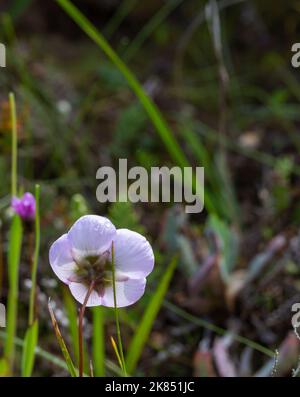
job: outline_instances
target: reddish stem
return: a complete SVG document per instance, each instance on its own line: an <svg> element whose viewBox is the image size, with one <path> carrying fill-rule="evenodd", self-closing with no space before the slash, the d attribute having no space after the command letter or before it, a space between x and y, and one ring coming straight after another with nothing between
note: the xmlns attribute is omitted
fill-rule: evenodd
<svg viewBox="0 0 300 397"><path fill-rule="evenodd" d="M90 296L93 290L95 285L95 281L92 281L88 290L81 308L79 314L78 330L79 340L79 377L83 377L83 319L87 303Z"/></svg>

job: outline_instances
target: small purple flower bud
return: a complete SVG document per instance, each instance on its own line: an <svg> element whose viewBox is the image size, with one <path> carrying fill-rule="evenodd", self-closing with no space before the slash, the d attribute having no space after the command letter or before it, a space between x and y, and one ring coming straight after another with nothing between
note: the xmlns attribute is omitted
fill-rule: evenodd
<svg viewBox="0 0 300 397"><path fill-rule="evenodd" d="M34 196L30 193L26 192L21 198L13 197L11 203L11 205L14 210L22 219L26 220L30 220L34 219L36 210L36 204Z"/></svg>

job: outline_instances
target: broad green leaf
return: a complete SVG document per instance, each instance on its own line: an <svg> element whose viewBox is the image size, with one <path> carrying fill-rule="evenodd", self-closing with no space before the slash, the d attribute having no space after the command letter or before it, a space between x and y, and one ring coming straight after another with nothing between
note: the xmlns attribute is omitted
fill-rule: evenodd
<svg viewBox="0 0 300 397"><path fill-rule="evenodd" d="M137 363L142 353L145 344L148 338L158 313L162 305L164 298L166 294L175 269L177 264L177 256L172 259L167 268L162 278L159 283L157 288L150 301L146 309L138 327L133 337L129 346L126 358L126 364L129 375L130 374L134 373Z"/></svg>
<svg viewBox="0 0 300 397"><path fill-rule="evenodd" d="M21 370L23 378L24 377L29 377L31 376L34 364L35 353L35 349L37 344L38 336L38 320L35 320L32 325L28 328L25 335L24 342L22 360Z"/></svg>

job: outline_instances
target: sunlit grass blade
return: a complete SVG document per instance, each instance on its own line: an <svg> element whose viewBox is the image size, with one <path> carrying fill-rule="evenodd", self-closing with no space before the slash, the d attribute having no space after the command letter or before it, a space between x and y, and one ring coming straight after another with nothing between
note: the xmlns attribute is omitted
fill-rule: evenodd
<svg viewBox="0 0 300 397"><path fill-rule="evenodd" d="M6 333L7 333L4 350L4 355L7 360L11 372L13 371L14 355L15 351L14 346L14 338L16 333L17 323L18 297L19 271L19 267L21 250L23 229L21 220L18 215L14 215L11 226L9 235L8 256L8 274L9 286L7 302L7 324Z"/></svg>
<svg viewBox="0 0 300 397"><path fill-rule="evenodd" d="M9 375L9 370L7 362L5 358L0 358L0 377L4 377Z"/></svg>
<svg viewBox="0 0 300 397"><path fill-rule="evenodd" d="M57 339L63 355L69 372L72 377L76 377L77 375L75 367L71 358L68 350L61 333L56 319L54 313L53 309L52 309L50 301L49 300L48 307L50 314L52 323L55 333Z"/></svg>
<svg viewBox="0 0 300 397"><path fill-rule="evenodd" d="M123 362L120 354L116 343L113 337L111 336L110 338L112 346L116 356L121 369L123 370L121 371L124 371Z"/></svg>
<svg viewBox="0 0 300 397"><path fill-rule="evenodd" d="M104 336L105 338L104 331L104 317L105 313L103 307L94 307L93 310L93 338L92 342L93 350L92 348L93 356L93 361L94 375L99 377L105 376L105 345Z"/></svg>
<svg viewBox="0 0 300 397"><path fill-rule="evenodd" d="M23 377L29 377L31 376L34 364L35 354L35 349L37 344L38 338L38 320L36 319L29 327L27 330L24 340L23 352L22 359L21 372Z"/></svg>
<svg viewBox="0 0 300 397"><path fill-rule="evenodd" d="M168 290L169 285L176 267L178 259L176 255L171 261L168 266L164 274L159 283L157 288L150 301L146 309L138 327L132 339L127 352L126 361L127 369L129 374L133 374L135 370L138 361L142 353L145 344L148 338L158 313L162 305L165 296Z"/></svg>

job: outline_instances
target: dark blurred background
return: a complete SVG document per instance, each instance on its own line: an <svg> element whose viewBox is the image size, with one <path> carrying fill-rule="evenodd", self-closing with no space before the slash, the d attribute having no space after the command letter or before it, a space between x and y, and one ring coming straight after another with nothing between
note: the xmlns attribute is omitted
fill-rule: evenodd
<svg viewBox="0 0 300 397"><path fill-rule="evenodd" d="M44 308L48 297L56 290L58 303L62 292L52 279L47 260L47 248L60 232L66 229L82 209L109 215L118 227L128 227L145 232L156 249L157 269L151 280L150 291L154 289L170 257L176 252L180 252L180 261L167 298L171 304L160 312L140 364L139 375L183 375L212 376L269 375L273 361L251 346L236 341L232 335L240 334L273 350L280 349L278 376L289 376L297 363L299 344L290 324L292 303L299 301L300 203L299 198L300 154L300 70L291 67L291 44L300 41L300 5L298 1L275 1L121 0L87 0L73 2L100 31L138 79L147 93L158 106L191 166L206 166L206 199L210 204L203 213L187 217L181 207L159 204L126 204L100 205L96 200L96 170L103 165L117 165L118 158L128 158L130 165L154 166L177 165L169 149L165 146L142 106L121 73L59 6L56 1L12 0L0 2L0 41L7 45L7 68L0 73L0 138L1 212L4 220L9 190L10 125L7 92L16 91L18 105L20 176L24 189L30 190L36 180L42 184L43 260L38 272L41 282L39 303ZM129 338L144 308L142 301L122 319L127 325L125 339ZM41 317L45 324L40 343L46 348L57 351L55 342L51 341L49 320L46 311ZM231 331L225 336L218 334L202 320ZM57 374L56 370L43 364L35 374ZM23 295L27 294L28 269L23 268Z"/></svg>

